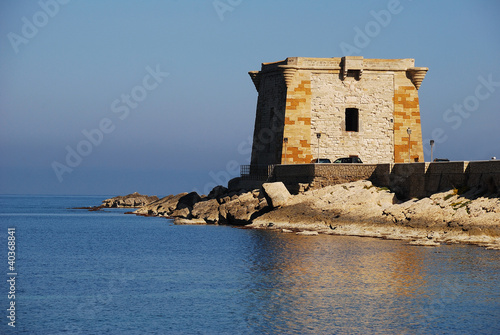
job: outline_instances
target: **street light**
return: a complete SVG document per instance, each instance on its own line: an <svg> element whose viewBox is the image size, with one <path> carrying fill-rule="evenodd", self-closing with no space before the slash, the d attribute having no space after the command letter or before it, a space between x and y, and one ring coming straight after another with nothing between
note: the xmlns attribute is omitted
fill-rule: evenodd
<svg viewBox="0 0 500 335"><path fill-rule="evenodd" d="M407 130L407 133L409 136L408 148L409 158L409 163L411 163L411 132L412 132L410 128L408 126Z"/></svg>
<svg viewBox="0 0 500 335"><path fill-rule="evenodd" d="M288 138L286 137L282 140L284 141L285 149L285 163L284 161L285 165L287 161L287 148Z"/></svg>
<svg viewBox="0 0 500 335"><path fill-rule="evenodd" d="M320 147L320 143L321 133L316 133L316 134L318 141L318 150L317 163L319 163Z"/></svg>
<svg viewBox="0 0 500 335"><path fill-rule="evenodd" d="M431 163L433 160L433 147L435 142L434 140L430 140L431 152Z"/></svg>

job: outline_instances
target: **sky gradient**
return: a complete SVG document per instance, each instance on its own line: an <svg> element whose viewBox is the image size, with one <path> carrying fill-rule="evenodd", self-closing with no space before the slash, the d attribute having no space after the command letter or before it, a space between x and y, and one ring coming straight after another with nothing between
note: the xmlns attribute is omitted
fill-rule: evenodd
<svg viewBox="0 0 500 335"><path fill-rule="evenodd" d="M260 63L278 61L290 57L336 57L358 55L367 58L415 58L415 66L429 67L429 71L419 91L425 159L429 160L429 138L436 141L434 156L456 160L485 160L500 156L500 3L494 0L465 1L461 0L307 1L278 0L104 1L59 0L10 1L0 3L0 194L91 194L114 195L138 192L158 196L194 190L203 193L239 174L238 164L248 164L258 95L247 72L260 69Z"/></svg>

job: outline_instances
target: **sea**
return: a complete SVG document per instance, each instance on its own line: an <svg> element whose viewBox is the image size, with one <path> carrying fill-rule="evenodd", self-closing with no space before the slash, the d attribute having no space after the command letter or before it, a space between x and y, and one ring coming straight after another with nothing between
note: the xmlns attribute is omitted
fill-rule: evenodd
<svg viewBox="0 0 500 335"><path fill-rule="evenodd" d="M500 251L465 245L444 245L437 247L411 246L403 241L341 236L302 236L269 230L254 230L228 226L176 225L169 219L125 214L126 209L108 209L94 212L74 207L99 205L107 196L37 196L1 195L0 200L0 255L3 280L0 286L0 334L500 334Z"/></svg>

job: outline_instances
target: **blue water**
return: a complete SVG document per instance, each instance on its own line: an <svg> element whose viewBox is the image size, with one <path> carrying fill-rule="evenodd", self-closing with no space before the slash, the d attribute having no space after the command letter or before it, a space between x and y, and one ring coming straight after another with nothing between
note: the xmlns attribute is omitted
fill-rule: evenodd
<svg viewBox="0 0 500 335"><path fill-rule="evenodd" d="M0 196L0 239L3 277L7 279L7 228L16 227L16 328L8 327L9 287L5 280L0 286L1 334L27 334L455 334L500 334L500 252L472 246L452 245L435 248L408 246L404 242L355 237L323 236L312 237L218 226L173 226L170 220L124 215L125 210L118 209L96 212L67 208L99 204L106 197Z"/></svg>

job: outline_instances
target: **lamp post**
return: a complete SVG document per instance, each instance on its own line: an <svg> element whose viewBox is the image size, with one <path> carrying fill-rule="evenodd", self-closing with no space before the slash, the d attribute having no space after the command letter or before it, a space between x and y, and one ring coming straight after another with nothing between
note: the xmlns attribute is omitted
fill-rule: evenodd
<svg viewBox="0 0 500 335"><path fill-rule="evenodd" d="M409 136L408 148L409 158L409 163L411 163L411 132L412 132L410 128L408 126L407 130L407 133Z"/></svg>
<svg viewBox="0 0 500 335"><path fill-rule="evenodd" d="M433 147L435 142L434 140L430 140L431 152L431 163L433 160Z"/></svg>
<svg viewBox="0 0 500 335"><path fill-rule="evenodd" d="M282 140L284 141L285 151L285 158L284 162L286 165L287 159L287 148L288 138L286 137Z"/></svg>
<svg viewBox="0 0 500 335"><path fill-rule="evenodd" d="M317 163L319 163L320 147L320 143L321 133L316 133L316 134L318 141L318 150Z"/></svg>

